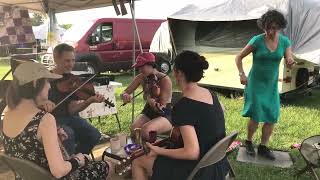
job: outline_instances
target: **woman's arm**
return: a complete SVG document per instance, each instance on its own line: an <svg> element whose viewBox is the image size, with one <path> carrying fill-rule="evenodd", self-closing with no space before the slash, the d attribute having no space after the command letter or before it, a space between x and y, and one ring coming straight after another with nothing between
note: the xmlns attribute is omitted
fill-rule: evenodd
<svg viewBox="0 0 320 180"><path fill-rule="evenodd" d="M49 166L51 174L56 178L60 178L66 175L70 172L72 167L70 163L68 161L64 161L59 145L58 140L56 123L54 117L50 114L47 113L42 119L41 123L40 123L38 131L42 140L46 156Z"/></svg>
<svg viewBox="0 0 320 180"><path fill-rule="evenodd" d="M242 62L243 58L250 54L253 50L253 46L252 46L248 44L248 45L245 46L245 48L243 48L241 52L236 56L235 60L239 73L244 73L243 66Z"/></svg>
<svg viewBox="0 0 320 180"><path fill-rule="evenodd" d="M172 83L169 77L167 76L160 80L160 86L161 86L159 102L160 104L164 105L171 101L172 91Z"/></svg>
<svg viewBox="0 0 320 180"><path fill-rule="evenodd" d="M134 90L138 88L138 87L141 83L143 79L143 78L142 74L138 74L140 75L137 75L129 85L124 91L124 93L130 94L133 93Z"/></svg>
<svg viewBox="0 0 320 180"><path fill-rule="evenodd" d="M175 149L166 149L155 146L150 145L149 143L148 145L156 154L165 156L176 159L193 160L199 160L200 150L198 139L194 127L189 125L186 125L184 126L179 127L183 140L184 146L183 148Z"/></svg>
<svg viewBox="0 0 320 180"><path fill-rule="evenodd" d="M291 47L288 47L285 52L285 56L286 64L288 68L291 68L294 63L293 55Z"/></svg>

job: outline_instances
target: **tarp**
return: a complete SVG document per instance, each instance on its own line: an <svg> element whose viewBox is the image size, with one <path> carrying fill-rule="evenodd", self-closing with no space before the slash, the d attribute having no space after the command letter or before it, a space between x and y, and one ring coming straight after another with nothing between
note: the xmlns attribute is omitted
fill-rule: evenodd
<svg viewBox="0 0 320 180"><path fill-rule="evenodd" d="M32 28L36 39L45 40L47 40L48 36L49 24L49 22L47 21L42 24L38 26L33 26ZM66 30L66 29L59 27L57 27L57 35L60 41L60 39L61 39L63 35Z"/></svg>
<svg viewBox="0 0 320 180"><path fill-rule="evenodd" d="M320 0L219 0L221 1L200 2L202 3L195 2L183 8L169 17L170 27L176 32L184 32L183 35L180 33L174 33L174 39L178 41L178 47L184 45L189 46L196 46L200 44L205 46L224 47L230 42L228 48L233 48L232 45L237 46L238 39L234 39L236 33L246 32L246 27L248 30L241 39L248 41L251 36L249 34L262 33L256 28L255 20L261 17L262 14L271 9L276 9L284 14L288 21L288 27L282 32L289 37L292 42L292 49L296 57L318 64L320 64ZM220 45L216 42L220 40Z"/></svg>
<svg viewBox="0 0 320 180"><path fill-rule="evenodd" d="M5 6L12 5L24 7L31 10L39 11L48 12L49 9L54 9L56 13L71 11L88 9L92 8L96 8L110 6L112 5L112 0L9 0L11 1L5 0L0 0L0 6L3 5Z"/></svg>
<svg viewBox="0 0 320 180"><path fill-rule="evenodd" d="M168 53L168 51L172 52L172 48L170 39L170 35L169 31L168 22L166 21L162 23L156 32L152 40L150 47L150 52L157 52Z"/></svg>

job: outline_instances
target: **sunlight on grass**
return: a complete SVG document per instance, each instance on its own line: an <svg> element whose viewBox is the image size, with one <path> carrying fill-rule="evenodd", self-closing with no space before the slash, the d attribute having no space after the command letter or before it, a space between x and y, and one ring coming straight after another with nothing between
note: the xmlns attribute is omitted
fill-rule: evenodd
<svg viewBox="0 0 320 180"><path fill-rule="evenodd" d="M290 152L294 160L294 167L287 169L276 168L272 167L258 166L251 164L242 163L235 161L236 154L232 154L230 157L231 163L235 169L238 180L290 180L297 179L294 175L297 171L297 169L301 169L305 164L302 159L297 150L291 150L290 147L293 143L299 143L304 139L313 135L319 134L320 126L319 122L320 112L320 89L313 90L313 96L299 96L294 99L289 100L282 104L281 109L281 114L279 122L276 126L275 130L270 142L271 149L278 149ZM240 114L243 106L243 99L232 99L219 95L219 99L226 109L225 115L227 132L238 131L239 133L238 139L243 140L246 138L246 127L247 119L242 117ZM116 89L117 108L122 127L125 132L129 133L129 129L131 122L132 105L130 104L123 107L119 107L122 103L119 97L120 93L126 88L132 79L131 74L121 74L116 76L116 81L120 82L124 85ZM112 135L118 132L118 127L114 116L102 117L100 124L97 118L93 120L93 124L104 133ZM135 117L143 110L144 103L142 96L137 96L135 103ZM9 70L9 66L0 65L0 78ZM261 131L261 127L260 127L255 137L255 145L260 142ZM307 174L298 179L306 180L312 179ZM170 74L174 86L174 90L177 90L176 84ZM136 93L140 92L142 88L139 88Z"/></svg>

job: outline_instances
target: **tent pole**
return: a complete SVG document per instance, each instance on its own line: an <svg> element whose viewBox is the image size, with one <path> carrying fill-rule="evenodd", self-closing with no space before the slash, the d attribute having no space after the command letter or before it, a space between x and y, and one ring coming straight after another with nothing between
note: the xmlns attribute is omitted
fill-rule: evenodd
<svg viewBox="0 0 320 180"><path fill-rule="evenodd" d="M134 19L132 18L132 24L133 40L133 46L132 53L133 51L132 58L132 64L136 63L135 62L136 50L135 45L136 47L136 34L134 22ZM134 114L135 104L135 99L133 98L132 101L132 113L131 122L132 124L135 116ZM134 16L134 0L132 1L132 5L131 12L133 18ZM136 75L135 72L136 70L137 69L133 68L133 76L132 80ZM134 97L135 95L135 91L133 91L133 97ZM129 4L130 6L131 7L131 4Z"/></svg>
<svg viewBox="0 0 320 180"><path fill-rule="evenodd" d="M134 27L134 31L137 37L139 44L140 52L142 53L143 51L140 37L139 32L136 21L135 16L134 4L134 0L131 1L133 2L129 2L131 12L132 16L133 23Z"/></svg>
<svg viewBox="0 0 320 180"><path fill-rule="evenodd" d="M175 43L171 29L170 22L169 24L169 19L167 20L168 24L168 28L170 36L171 44L172 44L173 52L175 55L176 57L177 55L177 50L175 44Z"/></svg>

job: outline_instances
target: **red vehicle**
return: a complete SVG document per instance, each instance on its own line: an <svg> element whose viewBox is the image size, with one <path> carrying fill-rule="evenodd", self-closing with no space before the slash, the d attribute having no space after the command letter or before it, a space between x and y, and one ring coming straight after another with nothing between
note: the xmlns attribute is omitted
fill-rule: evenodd
<svg viewBox="0 0 320 180"><path fill-rule="evenodd" d="M81 62L88 62L89 66L89 71L93 72L102 71L111 71L126 70L130 69L132 64L133 44L132 21L131 19L108 18L104 18L88 22L85 24L79 24L75 25L64 34L63 41L74 46L76 54L76 61ZM156 31L164 20L157 20L137 19L137 24L142 45L144 51L149 51L151 42ZM137 52L139 52L139 46L137 40L136 45ZM161 55L160 61L168 61Z"/></svg>

